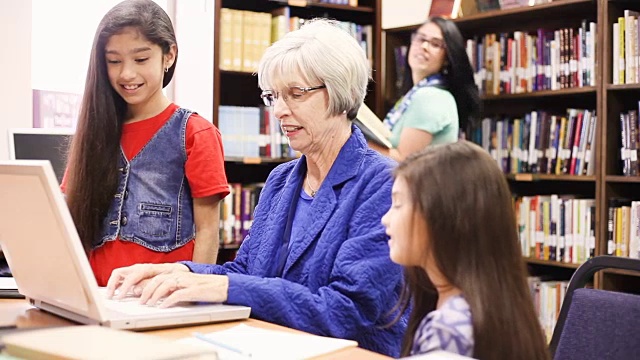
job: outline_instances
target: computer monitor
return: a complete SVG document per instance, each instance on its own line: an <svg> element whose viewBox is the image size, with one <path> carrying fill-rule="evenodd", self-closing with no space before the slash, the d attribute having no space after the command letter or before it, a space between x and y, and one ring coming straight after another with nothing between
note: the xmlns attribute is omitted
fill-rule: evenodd
<svg viewBox="0 0 640 360"><path fill-rule="evenodd" d="M51 163L59 183L61 182L66 168L67 157L67 153L74 131L70 129L42 128L13 128L8 130L9 136L9 155L11 160L49 160Z"/></svg>

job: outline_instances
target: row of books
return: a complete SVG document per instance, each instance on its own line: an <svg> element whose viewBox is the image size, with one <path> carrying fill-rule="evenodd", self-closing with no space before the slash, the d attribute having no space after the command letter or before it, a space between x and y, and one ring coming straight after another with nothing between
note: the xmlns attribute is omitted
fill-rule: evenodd
<svg viewBox="0 0 640 360"><path fill-rule="evenodd" d="M273 115L271 109L266 107L219 106L218 127L222 136L223 145L226 157L234 157L291 158L298 157L297 153L289 147L288 139L282 132L278 122Z"/></svg>
<svg viewBox="0 0 640 360"><path fill-rule="evenodd" d="M529 287L533 298L534 306L538 315L538 318L548 341L551 339L569 283L568 281L546 281L540 277L534 276L528 278Z"/></svg>
<svg viewBox="0 0 640 360"><path fill-rule="evenodd" d="M638 110L634 109L626 112L620 113L621 139L621 149L620 156L622 167L622 172L624 176L638 176L640 172L638 158L638 150L640 146L640 125L638 117ZM640 101L639 103L639 110L640 108Z"/></svg>
<svg viewBox="0 0 640 360"><path fill-rule="evenodd" d="M523 196L515 199L515 205L519 236L523 256L541 260L555 261L567 263L579 264L594 256L595 250L595 230L596 220L594 199L578 199L571 195L552 195Z"/></svg>
<svg viewBox="0 0 640 360"><path fill-rule="evenodd" d="M638 21L639 13L635 11L625 10L622 17L618 17L618 21L612 25L613 67L613 72L612 76L613 84L628 84L640 82L640 71L639 67L640 59L640 25Z"/></svg>
<svg viewBox="0 0 640 360"><path fill-rule="evenodd" d="M237 245L241 244L251 228L254 210L263 187L264 183L247 184L233 183L229 185L230 194L221 202L220 211L220 221L219 225L220 231L220 242L221 246Z"/></svg>
<svg viewBox="0 0 640 360"><path fill-rule="evenodd" d="M520 30L510 33L488 34L467 40L466 49L475 72L475 81L482 94L492 95L521 93L596 85L596 23L583 20L579 29L565 28L552 31L545 29L538 29L534 35Z"/></svg>
<svg viewBox="0 0 640 360"><path fill-rule="evenodd" d="M612 255L640 259L640 201L633 201L625 199L614 198L609 200L608 216L607 221L607 255Z"/></svg>
<svg viewBox="0 0 640 360"><path fill-rule="evenodd" d="M356 7L358 6L358 0L313 0L307 2L326 3L331 4L346 5Z"/></svg>
<svg viewBox="0 0 640 360"><path fill-rule="evenodd" d="M470 139L480 145L492 155L504 173L536 173L562 175L593 175L595 170L595 152L596 143L595 139L597 118L595 111L569 108L565 115L553 115L543 111L534 111L521 118L486 118L482 120L481 125L471 129Z"/></svg>
<svg viewBox="0 0 640 360"><path fill-rule="evenodd" d="M260 58L268 46L282 37L288 32L299 28L306 20L296 16L291 16L289 7L274 9L272 13L246 11L222 8L220 19L220 69L232 71L256 72ZM357 40L365 51L371 62L373 57L373 29L371 25L361 25L350 22L340 21L340 26Z"/></svg>

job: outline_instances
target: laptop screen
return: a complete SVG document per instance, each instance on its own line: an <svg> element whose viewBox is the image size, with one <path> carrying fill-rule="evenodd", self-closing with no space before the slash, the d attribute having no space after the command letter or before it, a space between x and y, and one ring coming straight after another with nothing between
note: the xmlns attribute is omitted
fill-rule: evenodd
<svg viewBox="0 0 640 360"><path fill-rule="evenodd" d="M49 160L51 163L59 184L64 174L66 166L68 149L73 135L73 130L34 128L32 129L10 129L9 134L10 158L13 160Z"/></svg>

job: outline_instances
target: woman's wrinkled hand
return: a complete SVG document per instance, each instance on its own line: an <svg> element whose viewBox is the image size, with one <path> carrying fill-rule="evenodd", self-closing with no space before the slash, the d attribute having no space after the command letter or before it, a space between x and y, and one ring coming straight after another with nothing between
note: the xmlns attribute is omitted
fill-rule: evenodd
<svg viewBox="0 0 640 360"><path fill-rule="evenodd" d="M127 267L115 269L112 273L107 284L107 294L108 298L113 298L118 300L122 299L131 293L136 296L141 296L143 289L149 281L156 276L162 274L190 273L189 268L185 265L174 263L168 263L164 264L137 264Z"/></svg>

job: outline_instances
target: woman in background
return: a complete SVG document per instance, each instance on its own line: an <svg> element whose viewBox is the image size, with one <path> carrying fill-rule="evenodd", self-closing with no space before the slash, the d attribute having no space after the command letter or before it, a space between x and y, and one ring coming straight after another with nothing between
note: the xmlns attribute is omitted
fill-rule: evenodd
<svg viewBox="0 0 640 360"><path fill-rule="evenodd" d="M429 147L408 157L395 171L395 180L392 190L392 206L382 219L390 239L390 258L405 268L405 284L399 305L402 310L412 305L407 331L403 340L402 355L406 356L442 350L480 359L548 359L549 355L540 323L537 318L526 279L527 275L516 231L516 220L508 185L500 169L488 153L473 143L462 140L455 143Z"/></svg>
<svg viewBox="0 0 640 360"><path fill-rule="evenodd" d="M474 81L473 70L466 52L464 39L453 21L438 17L432 17L412 34L408 55L408 67L404 79L403 89L406 93L395 105L385 118L384 123L392 132L391 142L394 148L388 149L370 142L372 148L400 162L410 154L426 147L431 144L441 144L454 142L458 140L460 129L464 130L468 122L476 118L480 111L480 99L478 89Z"/></svg>

